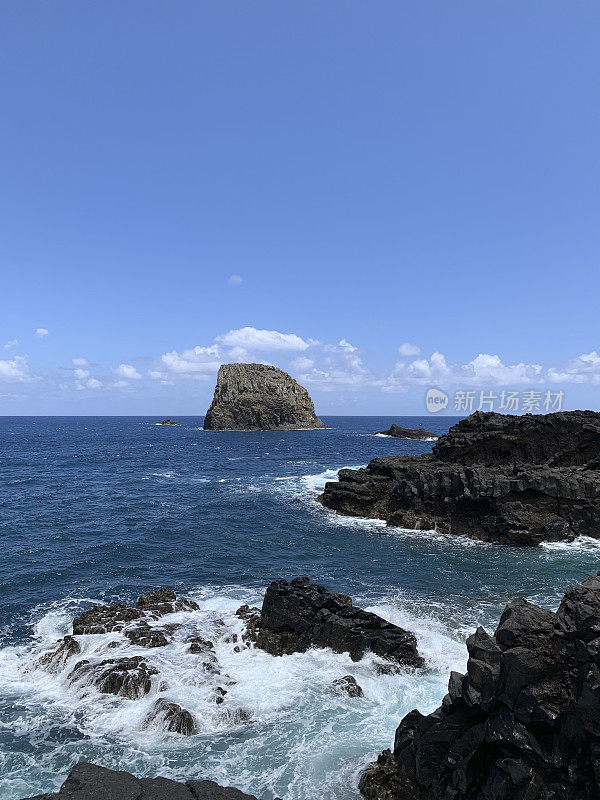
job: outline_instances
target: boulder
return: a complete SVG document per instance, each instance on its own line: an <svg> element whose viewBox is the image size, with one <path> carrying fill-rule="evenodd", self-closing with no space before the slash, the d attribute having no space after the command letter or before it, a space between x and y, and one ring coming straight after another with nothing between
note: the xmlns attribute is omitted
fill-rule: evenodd
<svg viewBox="0 0 600 800"><path fill-rule="evenodd" d="M467 535L478 539L518 545L535 545L543 541L571 540L580 535L600 537L600 412L575 411L543 415L515 416L478 412L461 421L436 441L431 454L416 457L398 456L373 459L365 469L340 469L337 482L328 482L319 500L326 506L342 514L383 519L390 525L412 529L434 529L442 533Z"/></svg>
<svg viewBox="0 0 600 800"><path fill-rule="evenodd" d="M73 636L68 635L58 641L55 646L41 656L39 660L40 666L47 671L53 673L60 673L64 668L68 659L81 653L81 646Z"/></svg>
<svg viewBox="0 0 600 800"><path fill-rule="evenodd" d="M252 636L258 647L276 656L305 651L312 647L328 647L337 652L348 652L354 661L361 659L368 651L390 661L411 667L421 667L425 663L418 653L415 635L379 617L352 605L352 599L347 595L328 592L324 587L311 583L309 578L301 577L290 581L278 580L271 583L266 592L259 620L253 615L248 635ZM242 608L237 612L240 617L247 613Z"/></svg>
<svg viewBox="0 0 600 800"><path fill-rule="evenodd" d="M92 662L85 660L78 662L69 675L69 679L73 682L85 681L96 686L97 690L101 693L119 695L131 699L137 699L150 692L152 675L158 675L158 670L153 667L149 667L142 656L136 656L102 660L98 662Z"/></svg>
<svg viewBox="0 0 600 800"><path fill-rule="evenodd" d="M336 691L342 692L353 698L363 697L364 694L362 689L354 677L350 675L346 675L341 678L334 680L332 684Z"/></svg>
<svg viewBox="0 0 600 800"><path fill-rule="evenodd" d="M393 751L387 750L361 774L359 789L368 800L443 800L596 800L600 793L600 651L596 628L600 612L600 578L594 577L567 591L556 614L519 598L508 604L493 635L480 628L467 639L468 658L466 675L451 672L447 692L440 708L425 717L415 709L402 720L396 731Z"/></svg>
<svg viewBox="0 0 600 800"><path fill-rule="evenodd" d="M146 725L151 724L157 720L159 720L167 731L187 736L193 735L196 731L194 719L191 713L176 703L169 701L164 698L159 698L152 707L146 719Z"/></svg>
<svg viewBox="0 0 600 800"><path fill-rule="evenodd" d="M272 366L260 364L236 364L223 364L219 369L213 401L205 416L204 428L212 430L287 430L325 427L324 423L316 416L313 404L306 389L296 382L290 375Z"/></svg>
<svg viewBox="0 0 600 800"><path fill-rule="evenodd" d="M257 800L256 797L246 794L235 788L223 787L212 781L204 780L200 781L192 780L182 783L165 778L145 778L139 779L127 772L110 770L96 765L81 762L75 766L57 793L38 795L27 800Z"/></svg>

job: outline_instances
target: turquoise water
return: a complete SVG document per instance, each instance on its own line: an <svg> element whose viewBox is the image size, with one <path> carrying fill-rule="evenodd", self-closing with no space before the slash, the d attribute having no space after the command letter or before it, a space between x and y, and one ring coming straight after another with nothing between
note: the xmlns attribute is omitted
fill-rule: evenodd
<svg viewBox="0 0 600 800"><path fill-rule="evenodd" d="M340 467L363 465L377 455L428 453L433 444L371 436L392 423L444 432L453 421L449 418L325 417L329 430L257 433L204 432L201 418L180 418L180 427L157 427L155 418L4 418L0 418L0 633L0 799L14 799L58 787L71 765L81 758L144 775L209 778L237 786L267 800L278 795L290 800L355 800L356 774L374 754L391 743L399 719L415 706L430 712L443 697L449 670L465 668L464 638L480 623L492 628L506 602L519 594L554 608L566 587L599 569L600 546L589 540L520 550L425 532L390 529L378 522L338 517L313 500ZM189 630L215 639L219 661L232 683L225 703L215 707L211 684L181 642L143 653L161 672L150 696L136 702L68 683L67 671L52 675L39 668L38 656L67 631L73 615L95 602L134 601L141 592L166 584L198 601L201 610L181 619ZM235 651L229 635L240 630L234 611L243 602L258 603L272 578L308 575L331 589L351 594L356 602L416 632L428 666L425 672L378 677L370 659L353 664L348 657L321 650L277 659L256 650ZM159 692L194 712L201 732L190 739L144 727L147 710ZM131 645L108 649L109 637L84 637L84 657L97 658L142 652ZM361 701L332 693L331 681L350 672L365 690Z"/></svg>

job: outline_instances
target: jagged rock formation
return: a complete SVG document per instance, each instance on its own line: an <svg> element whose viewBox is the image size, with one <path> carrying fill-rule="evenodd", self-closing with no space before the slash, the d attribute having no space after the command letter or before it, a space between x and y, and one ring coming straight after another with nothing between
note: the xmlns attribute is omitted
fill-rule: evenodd
<svg viewBox="0 0 600 800"><path fill-rule="evenodd" d="M189 780L183 783L160 777L139 779L127 772L110 770L93 764L82 762L75 766L57 793L38 795L27 800L258 800L254 797L234 788L221 787L214 782L205 780L201 781Z"/></svg>
<svg viewBox="0 0 600 800"><path fill-rule="evenodd" d="M337 652L348 652L353 660L357 661L370 651L383 658L404 666L421 667L424 662L417 649L417 642L414 634L384 620L380 617L352 605L352 599L346 595L328 592L324 587L312 583L306 576L291 581L277 580L270 584L265 595L261 612L243 606L236 613L247 622L248 636L262 649L276 656L305 651L312 647L328 647Z"/></svg>
<svg viewBox="0 0 600 800"><path fill-rule="evenodd" d="M543 415L515 416L478 412L461 421L437 441L431 454L418 457L400 456L373 459L364 470L340 469L338 482L328 482L320 499L324 505L343 514L385 519L390 525L409 528L434 529L444 533L465 534L478 539L531 546L545 540L570 540L582 534L600 538L600 412L575 411Z"/></svg>
<svg viewBox="0 0 600 800"><path fill-rule="evenodd" d="M316 415L308 392L286 373L272 366L257 364L236 364L223 364L219 369L213 401L205 416L204 428L212 430L286 430L327 427Z"/></svg>
<svg viewBox="0 0 600 800"><path fill-rule="evenodd" d="M480 628L466 641L469 655L466 675L452 673L442 706L427 717L413 710L402 721L395 734L393 753L387 750L361 775L360 788L367 800L563 800L596 800L600 795L600 578L593 577L567 590L556 614L521 599L508 603L493 637Z"/></svg>
<svg viewBox="0 0 600 800"><path fill-rule="evenodd" d="M160 425L173 426L177 426L180 424L176 421L174 421L168 418L159 423Z"/></svg>
<svg viewBox="0 0 600 800"><path fill-rule="evenodd" d="M438 435L423 428L415 429L410 429L399 426L393 423L388 430L378 432L379 435L389 436L398 438L420 440L429 440L439 438Z"/></svg>

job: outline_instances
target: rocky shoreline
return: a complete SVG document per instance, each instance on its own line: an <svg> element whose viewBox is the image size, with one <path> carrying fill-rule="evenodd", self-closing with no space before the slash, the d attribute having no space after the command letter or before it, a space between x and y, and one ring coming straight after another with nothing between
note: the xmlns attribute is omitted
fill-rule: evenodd
<svg viewBox="0 0 600 800"><path fill-rule="evenodd" d="M361 776L360 789L367 800L552 800L594 800L599 797L600 781L600 578L596 576L568 589L556 613L518 598L507 605L492 637L481 627L466 640L469 657L466 674L451 673L447 693L439 709L426 716L414 709L402 720L396 732L393 751L387 750Z"/></svg>
<svg viewBox="0 0 600 800"><path fill-rule="evenodd" d="M556 613L520 598L508 603L492 636L480 627L467 640L467 674L451 673L446 696L438 709L427 716L414 709L399 724L392 750L386 750L361 774L359 787L366 800L596 800L600 792L600 577L595 576L567 590ZM154 701L147 723L157 720L166 732L189 736L196 734L196 721L190 712L170 699L151 656L154 648L166 647L183 623L176 621L198 612L197 604L165 588L142 595L134 607L118 603L90 608L74 618L72 631L39 657L39 668L64 674L70 682L135 701L157 688L160 696ZM377 655L376 671L387 674L424 667L414 634L355 606L346 594L333 593L304 577L271 582L260 609L242 605L235 614L243 624L243 633L232 642L236 648L259 648L276 657L326 647L359 660L369 654ZM209 781L176 782L165 778L139 779L130 774L83 763L76 765L58 793L38 795L36 800L245 800L257 798ZM114 634L148 649L146 657L79 659L85 638ZM213 693L216 707L227 697L228 677L222 672L212 641L194 637L186 640L190 653L198 657L198 673L218 682L221 690ZM347 695L351 702L363 703L363 690L352 675L341 675L333 681L332 690Z"/></svg>
<svg viewBox="0 0 600 800"><path fill-rule="evenodd" d="M39 795L23 800L258 800L255 796L247 794L235 788L223 787L212 781L206 780L189 780L184 783L175 781L162 777L140 779L128 772L111 770L97 765L81 762L74 767L58 792Z"/></svg>
<svg viewBox="0 0 600 800"><path fill-rule="evenodd" d="M340 469L337 482L328 482L319 500L327 507L345 515L384 519L389 525L413 529L435 529L440 533L461 534L482 540L521 545L535 545L543 541L571 540L580 535L600 538L600 412L575 411L543 415L515 416L478 412L461 421L437 441L431 454L416 457L396 456L373 459L364 470Z"/></svg>

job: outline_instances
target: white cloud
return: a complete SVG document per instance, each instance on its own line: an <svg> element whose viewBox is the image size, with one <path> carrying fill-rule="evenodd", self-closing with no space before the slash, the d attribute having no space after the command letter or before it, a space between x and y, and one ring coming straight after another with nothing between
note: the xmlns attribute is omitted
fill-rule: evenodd
<svg viewBox="0 0 600 800"><path fill-rule="evenodd" d="M398 351L399 355L406 357L413 357L419 355L421 351L420 347L416 345L409 342L404 342L398 347Z"/></svg>
<svg viewBox="0 0 600 800"><path fill-rule="evenodd" d="M504 364L498 355L480 353L474 359L462 365L448 363L444 355L436 351L429 359L423 358L414 360L407 365L398 361L382 387L386 391L404 391L411 385L439 384L447 387L455 385L503 386L528 385L543 382L543 373L541 365L521 363L510 365Z"/></svg>
<svg viewBox="0 0 600 800"><path fill-rule="evenodd" d="M4 349L9 350L14 348L18 346L18 344L19 344L17 339L14 339L10 340L4 344Z"/></svg>
<svg viewBox="0 0 600 800"><path fill-rule="evenodd" d="M133 365L129 365L122 363L117 368L113 368L113 372L119 377L125 379L141 379L141 375L138 371Z"/></svg>
<svg viewBox="0 0 600 800"><path fill-rule="evenodd" d="M49 330L45 328L37 328L35 332L36 337L41 339L49 335Z"/></svg>
<svg viewBox="0 0 600 800"><path fill-rule="evenodd" d="M102 385L101 381L98 380L94 378L89 378L86 383L86 386L91 389L97 389L101 388Z"/></svg>
<svg viewBox="0 0 600 800"><path fill-rule="evenodd" d="M243 283L243 278L238 274L232 274L228 279L228 284L232 286L237 286Z"/></svg>
<svg viewBox="0 0 600 800"><path fill-rule="evenodd" d="M88 360L82 357L75 357L73 358L72 359L72 364L77 367L85 367L89 366Z"/></svg>
<svg viewBox="0 0 600 800"><path fill-rule="evenodd" d="M89 370L84 369L80 368L78 368L74 370L74 377L78 380L83 380L89 377L91 375L90 374Z"/></svg>
<svg viewBox="0 0 600 800"><path fill-rule="evenodd" d="M114 382L113 386L116 388L125 388L129 387L129 383L127 381L123 380L119 380L115 382Z"/></svg>
<svg viewBox="0 0 600 800"><path fill-rule="evenodd" d="M8 360L0 360L0 381L7 382L27 383L39 380L40 378L31 374L28 366L27 359L22 356L16 356L12 359Z"/></svg>
<svg viewBox="0 0 600 800"><path fill-rule="evenodd" d="M222 362L218 346L214 345L209 347L202 347L198 346L178 352L174 350L161 356L162 365L168 372L183 376L192 376L200 378L205 378L215 374ZM151 370L157 375L150 375L156 379L162 378L158 370Z"/></svg>
<svg viewBox="0 0 600 800"><path fill-rule="evenodd" d="M242 348L245 352L262 351L266 352L303 351L309 347L309 342L304 341L301 337L291 333L282 333L275 331L257 329L253 327L248 326L238 329L232 330L225 334L216 337L216 341L222 345L235 348Z"/></svg>

